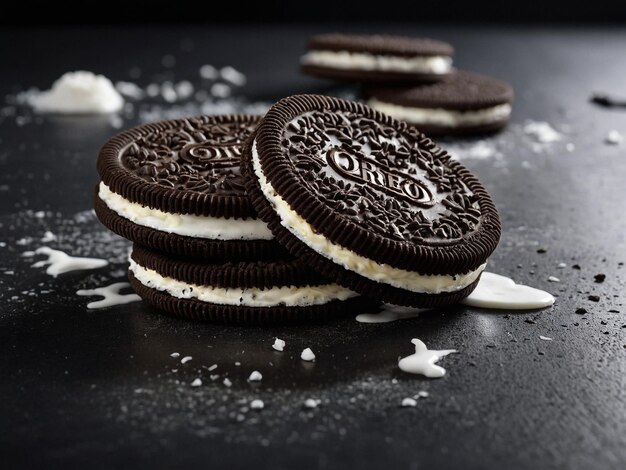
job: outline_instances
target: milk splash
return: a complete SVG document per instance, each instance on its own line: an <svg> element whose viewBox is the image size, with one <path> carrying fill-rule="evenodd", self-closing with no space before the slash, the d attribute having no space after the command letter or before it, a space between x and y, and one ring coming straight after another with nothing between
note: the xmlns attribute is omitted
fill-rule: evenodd
<svg viewBox="0 0 626 470"><path fill-rule="evenodd" d="M415 345L415 353L399 360L398 366L402 371L413 374L420 374L430 378L441 378L446 374L446 370L442 367L435 364L443 357L453 353L457 353L457 350L429 350L421 340L415 338L410 341Z"/></svg>
<svg viewBox="0 0 626 470"><path fill-rule="evenodd" d="M108 261L102 259L81 257L73 257L59 250L55 250L48 247L41 247L36 250L34 254L40 254L47 255L49 259L35 262L31 267L38 268L49 265L45 272L54 277L64 273L79 270L86 270L97 269L108 265Z"/></svg>
<svg viewBox="0 0 626 470"><path fill-rule="evenodd" d="M120 290L130 287L130 284L126 282L118 282L108 286L91 289L85 289L79 290L75 293L80 296L101 296L105 298L97 301L90 302L87 306L88 309L94 309L105 308L118 305L121 305L133 302L140 301L141 299L136 293L124 294L120 294Z"/></svg>

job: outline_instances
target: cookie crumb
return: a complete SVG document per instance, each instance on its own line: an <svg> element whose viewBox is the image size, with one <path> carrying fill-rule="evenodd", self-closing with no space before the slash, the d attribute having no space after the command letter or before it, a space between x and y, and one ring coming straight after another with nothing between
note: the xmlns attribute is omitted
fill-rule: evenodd
<svg viewBox="0 0 626 470"><path fill-rule="evenodd" d="M309 348L307 348L302 351L301 356L300 356L302 360L312 362L310 361L314 361L316 357L312 350Z"/></svg>

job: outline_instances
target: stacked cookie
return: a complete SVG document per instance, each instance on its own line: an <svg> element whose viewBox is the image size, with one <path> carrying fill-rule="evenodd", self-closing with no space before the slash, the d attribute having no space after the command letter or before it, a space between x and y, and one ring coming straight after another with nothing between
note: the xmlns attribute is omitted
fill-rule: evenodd
<svg viewBox="0 0 626 470"><path fill-rule="evenodd" d="M302 58L302 69L305 73L324 78L362 83L368 105L386 114L414 125L429 135L475 134L492 132L502 129L509 121L513 96L513 89L505 82L471 72L456 70L452 67L453 47L448 44L437 40L389 36L373 36L334 34L315 36L309 42L308 51Z"/></svg>
<svg viewBox="0 0 626 470"><path fill-rule="evenodd" d="M132 286L145 301L157 308L173 314L198 319L244 323L264 323L293 320L300 321L340 314L349 310L345 305L362 301L353 291L338 285L298 262L279 245L265 223L257 218L256 212L248 197L240 170L240 159L244 142L253 132L260 118L251 116L206 116L143 125L119 134L104 145L100 153L97 165L101 180L96 189L95 200L96 214L105 226L134 243L130 259L129 276Z"/></svg>
<svg viewBox="0 0 626 470"><path fill-rule="evenodd" d="M196 319L253 324L307 320L354 314L374 300L419 307L431 307L456 303L472 292L501 233L496 208L477 178L414 127L355 102L314 95L298 95L281 100L261 119L248 116L200 117L139 126L115 137L102 148L97 165L101 180L96 190L96 212L105 226L134 242L128 277L136 291L148 303L169 313Z"/></svg>

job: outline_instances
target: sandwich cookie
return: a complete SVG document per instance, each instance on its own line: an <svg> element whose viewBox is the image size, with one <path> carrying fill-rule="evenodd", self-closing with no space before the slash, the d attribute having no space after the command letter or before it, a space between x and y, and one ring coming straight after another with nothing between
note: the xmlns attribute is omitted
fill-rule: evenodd
<svg viewBox="0 0 626 470"><path fill-rule="evenodd" d="M350 290L330 281L294 260L223 262L197 262L172 258L134 244L130 258L129 279L136 292L149 304L171 314L192 319L243 324L267 324L281 322L302 322L346 315L371 303Z"/></svg>
<svg viewBox="0 0 626 470"><path fill-rule="evenodd" d="M481 75L463 71L459 71L437 83L400 88L368 88L365 94L369 96L368 105L395 118L409 122L428 135L444 135L494 132L504 127L509 121L512 108L513 94L512 87L505 82Z"/></svg>
<svg viewBox="0 0 626 470"><path fill-rule="evenodd" d="M156 250L176 255L216 259L255 259L271 257L283 252L264 223L258 219L246 193L239 166L242 143L253 131L259 118L251 116L205 116L196 118L167 121L138 126L114 137L102 147L97 165L101 180L96 189L95 210L102 223L113 231L130 240Z"/></svg>
<svg viewBox="0 0 626 470"><path fill-rule="evenodd" d="M453 49L451 45L438 40L382 35L364 35L324 34L312 38L308 45L308 52L301 58L302 72L327 79L366 82L396 82L400 81L423 82L437 81L451 73Z"/></svg>
<svg viewBox="0 0 626 470"><path fill-rule="evenodd" d="M490 197L475 176L415 128L358 103L316 95L301 95L286 98L274 105L260 123L242 154L242 166L250 197L258 213L281 243L306 266L310 266L339 284L372 298L395 304L422 307L432 307L454 303L466 297L475 287L490 255L498 243L500 232L498 213Z"/></svg>

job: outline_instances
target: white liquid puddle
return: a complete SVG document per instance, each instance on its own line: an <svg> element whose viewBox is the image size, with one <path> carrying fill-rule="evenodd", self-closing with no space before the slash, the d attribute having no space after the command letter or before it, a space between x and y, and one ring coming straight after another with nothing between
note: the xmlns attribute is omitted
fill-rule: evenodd
<svg viewBox="0 0 626 470"><path fill-rule="evenodd" d="M384 304L380 313L369 313L359 314L356 318L357 321L363 323L385 323L403 319L415 318L418 317L421 312L427 311L430 309L424 309L400 306L391 304Z"/></svg>
<svg viewBox="0 0 626 470"><path fill-rule="evenodd" d="M508 310L534 310L549 307L554 304L555 298L550 294L542 290L516 283L508 277L488 272L483 272L478 285L472 293L460 303L470 306L487 309ZM418 317L420 313L432 309L423 309L384 304L380 313L367 313L356 315L356 321L363 323L384 323Z"/></svg>
<svg viewBox="0 0 626 470"><path fill-rule="evenodd" d="M478 285L474 291L465 299L461 303L475 307L492 309L515 310L530 310L544 308L554 305L555 300L551 294L542 290L516 283L508 277L484 271Z"/></svg>
<svg viewBox="0 0 626 470"><path fill-rule="evenodd" d="M108 261L102 259L81 257L73 257L59 250L55 250L48 247L41 247L36 250L34 254L40 254L47 255L49 259L35 262L31 267L38 268L49 265L45 272L54 277L64 273L79 270L86 270L97 269L108 265Z"/></svg>
<svg viewBox="0 0 626 470"><path fill-rule="evenodd" d="M136 293L124 294L118 293L123 289L130 287L130 284L125 282L118 282L108 286L91 289L85 289L79 290L75 293L80 296L100 296L104 297L103 299L86 304L88 309L94 309L105 308L118 305L121 305L133 302L140 301L141 299Z"/></svg>
<svg viewBox="0 0 626 470"><path fill-rule="evenodd" d="M398 366L402 371L413 374L419 374L431 378L441 378L446 374L446 370L442 367L435 364L443 357L453 353L457 353L457 350L429 350L421 340L415 338L410 341L415 345L415 353L399 360Z"/></svg>

